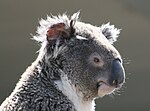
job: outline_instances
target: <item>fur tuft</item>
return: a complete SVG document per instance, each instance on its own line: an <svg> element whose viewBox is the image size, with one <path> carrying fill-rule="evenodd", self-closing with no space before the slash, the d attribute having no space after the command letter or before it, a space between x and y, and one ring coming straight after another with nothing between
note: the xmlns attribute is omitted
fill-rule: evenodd
<svg viewBox="0 0 150 111"><path fill-rule="evenodd" d="M106 23L108 24L104 24L100 27L103 34L109 41L112 45L116 40L117 42L118 35L119 37L120 31L122 29L118 29L113 26L115 25L110 25L110 23Z"/></svg>
<svg viewBox="0 0 150 111"><path fill-rule="evenodd" d="M80 11L76 12L78 13L74 13L71 17L71 20L75 21L74 22L74 23L79 20Z"/></svg>

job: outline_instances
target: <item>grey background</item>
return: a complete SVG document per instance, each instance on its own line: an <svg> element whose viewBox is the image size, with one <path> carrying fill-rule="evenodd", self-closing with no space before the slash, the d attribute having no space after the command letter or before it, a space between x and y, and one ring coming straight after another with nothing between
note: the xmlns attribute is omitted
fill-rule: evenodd
<svg viewBox="0 0 150 111"><path fill-rule="evenodd" d="M70 15L79 10L81 10L81 21L88 22L94 25L100 25L104 23L110 22L120 28L122 28L121 35L119 39L115 44L116 48L120 51L124 60L124 65L126 69L127 82L121 91L121 96L115 96L114 98L107 96L101 99L97 100L97 111L110 111L108 110L117 111L150 111L150 70L149 72L150 66L149 62L150 54L150 0L88 0L39 0L0 0L0 103L9 95L14 88L17 81L19 80L20 76L30 64L34 61L37 56L36 51L40 48L34 41L30 40L31 36L30 33L35 34L36 27L40 18L44 18L51 13L56 16L59 13L67 12Z"/></svg>

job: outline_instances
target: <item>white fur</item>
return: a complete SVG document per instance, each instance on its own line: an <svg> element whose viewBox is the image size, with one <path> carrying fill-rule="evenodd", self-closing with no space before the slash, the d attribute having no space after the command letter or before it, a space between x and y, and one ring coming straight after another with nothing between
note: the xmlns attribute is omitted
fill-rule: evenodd
<svg viewBox="0 0 150 111"><path fill-rule="evenodd" d="M76 38L82 40L89 40L87 38L77 35Z"/></svg>
<svg viewBox="0 0 150 111"><path fill-rule="evenodd" d="M37 51L37 54L39 52L39 54L37 60L42 60L42 59L47 52L46 47L48 43L49 42L45 41L42 43L42 45L39 51Z"/></svg>
<svg viewBox="0 0 150 111"><path fill-rule="evenodd" d="M64 51L67 47L63 46L58 47L60 42L61 41L57 40L55 48L53 54L53 58L57 58L58 55Z"/></svg>
<svg viewBox="0 0 150 111"><path fill-rule="evenodd" d="M102 26L100 27L102 32L104 32L102 31L107 29L106 33L103 33L104 37L105 35L107 39L107 35L108 36L109 39L108 39L111 44L113 44L113 42L117 41L118 35L119 37L120 31L122 29L118 29L113 26L115 25L110 25L109 21L107 24L100 25ZM111 35L108 35L106 34L108 33Z"/></svg>
<svg viewBox="0 0 150 111"><path fill-rule="evenodd" d="M95 109L95 104L94 100L88 101L83 100L83 94L77 90L75 86L72 84L70 80L68 80L68 78L66 74L64 74L64 72L60 70L61 74L62 73L61 79L62 80L58 81L55 82L58 87L59 91L60 89L64 95L65 95L71 100L75 107L77 111L94 111Z"/></svg>

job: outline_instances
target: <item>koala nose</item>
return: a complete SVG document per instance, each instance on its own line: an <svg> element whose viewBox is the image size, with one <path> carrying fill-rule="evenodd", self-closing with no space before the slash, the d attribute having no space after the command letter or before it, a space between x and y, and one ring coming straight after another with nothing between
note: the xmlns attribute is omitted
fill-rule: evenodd
<svg viewBox="0 0 150 111"><path fill-rule="evenodd" d="M119 59L115 59L114 61L113 59L112 65L111 76L110 77L109 84L113 86L117 87L121 84L124 83L125 79L125 74L124 69L120 60Z"/></svg>

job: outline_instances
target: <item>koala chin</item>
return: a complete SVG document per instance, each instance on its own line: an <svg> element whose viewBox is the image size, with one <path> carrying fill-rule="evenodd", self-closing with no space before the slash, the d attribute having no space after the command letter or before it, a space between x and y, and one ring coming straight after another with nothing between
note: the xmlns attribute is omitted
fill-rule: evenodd
<svg viewBox="0 0 150 111"><path fill-rule="evenodd" d="M68 16L65 14L57 16L48 16L46 20L42 19L40 20L39 25L37 29L36 34L33 38L35 40L39 43L41 47L37 59L27 69L22 75L20 79L15 88L9 97L4 101L0 107L0 111L95 111L95 104L94 102L95 98L102 97L106 95L110 94L117 90L122 86L125 81L125 72L123 66L123 62L121 57L119 53L116 49L113 44L117 39L121 30L116 28L109 23L98 26L94 26L90 24L79 21L79 11L71 16Z"/></svg>

